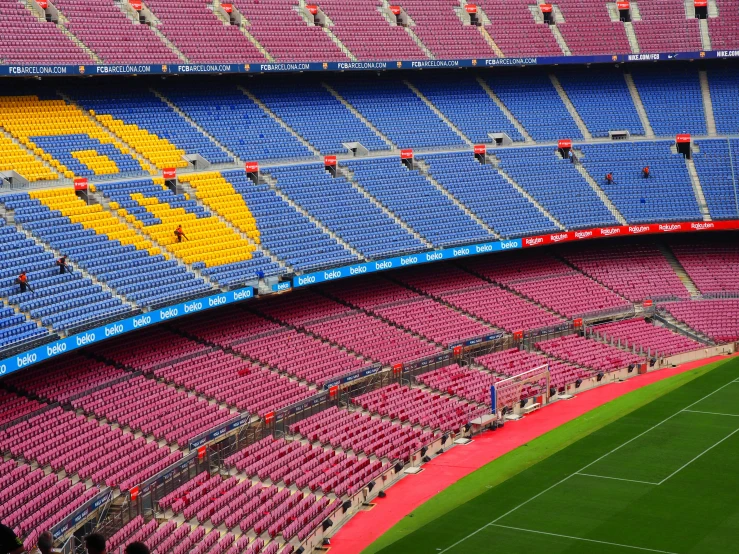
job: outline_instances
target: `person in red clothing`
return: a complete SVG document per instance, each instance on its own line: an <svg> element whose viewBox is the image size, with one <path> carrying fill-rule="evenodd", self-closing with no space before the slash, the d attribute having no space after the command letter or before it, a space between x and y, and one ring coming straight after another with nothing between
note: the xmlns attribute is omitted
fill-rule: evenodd
<svg viewBox="0 0 739 554"><path fill-rule="evenodd" d="M611 185L614 182L613 175L610 171L609 173L607 173L605 177L607 184Z"/></svg>
<svg viewBox="0 0 739 554"><path fill-rule="evenodd" d="M183 237L187 240L188 240L182 228L181 224L175 229L174 233L176 237L178 243L182 242Z"/></svg>
<svg viewBox="0 0 739 554"><path fill-rule="evenodd" d="M68 256L64 255L62 257L58 259L56 263L59 267L59 274L63 274L70 270L70 274L72 269L68 266L67 261L67 257Z"/></svg>
<svg viewBox="0 0 739 554"><path fill-rule="evenodd" d="M645 166L643 169L643 177L645 178L649 178L650 176L650 170L649 166Z"/></svg>
<svg viewBox="0 0 739 554"><path fill-rule="evenodd" d="M20 289L20 293L24 293L28 290L34 292L29 283L28 278L25 271L22 271L16 280L19 285Z"/></svg>

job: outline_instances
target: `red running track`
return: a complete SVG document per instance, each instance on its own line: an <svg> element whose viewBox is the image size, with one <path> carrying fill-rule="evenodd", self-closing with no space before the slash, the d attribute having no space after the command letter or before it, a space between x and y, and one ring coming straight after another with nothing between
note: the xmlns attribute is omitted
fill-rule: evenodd
<svg viewBox="0 0 739 554"><path fill-rule="evenodd" d="M376 505L372 510L359 512L331 538L331 554L358 554L404 517L420 505L465 476L501 456L563 424L568 422L620 396L653 383L727 357L716 356L634 377L626 381L607 385L578 394L574 400L557 402L518 421L494 432L484 433L466 446L453 448L424 465L421 473L404 477L389 489L385 499L377 498L373 501Z"/></svg>

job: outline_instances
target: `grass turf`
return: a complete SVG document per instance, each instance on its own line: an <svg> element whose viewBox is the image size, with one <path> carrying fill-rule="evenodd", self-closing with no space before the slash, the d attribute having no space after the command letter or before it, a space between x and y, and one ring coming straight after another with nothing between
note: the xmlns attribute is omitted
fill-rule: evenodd
<svg viewBox="0 0 739 554"><path fill-rule="evenodd" d="M365 554L460 553L471 553L524 548L530 552L565 553L593 553L658 552L679 554L736 552L739 539L739 475L735 469L739 454L739 380L739 358L706 366L638 390L613 401L521 447L469 475L416 510L365 550Z"/></svg>

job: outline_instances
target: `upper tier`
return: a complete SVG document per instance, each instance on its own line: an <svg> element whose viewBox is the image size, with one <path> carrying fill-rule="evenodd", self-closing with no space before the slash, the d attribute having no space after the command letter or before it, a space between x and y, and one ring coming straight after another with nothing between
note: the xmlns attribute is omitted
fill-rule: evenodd
<svg viewBox="0 0 739 554"><path fill-rule="evenodd" d="M378 0L316 1L317 13L313 15L300 0L239 0L226 12L219 1L199 0L145 0L137 11L129 1L99 0L58 0L41 3L0 0L0 62L9 65L65 65L73 67L88 65L150 64L154 66L186 64L233 64L239 68L253 64L296 62L339 62L410 61L587 56L624 56L662 52L721 52L739 47L739 14L727 0L712 1L706 19L699 20L691 3L674 5L648 0L633 3L627 18L614 5L600 0L559 0L549 14L543 14L536 2L517 0L479 0L475 14L468 13L464 3L447 0L399 0L391 11L388 2Z"/></svg>
<svg viewBox="0 0 739 554"><path fill-rule="evenodd" d="M676 66L626 75L618 69L562 70L551 77L536 70L495 75L470 73L450 81L419 76L370 78L220 80L217 85L160 81L74 87L68 83L24 83L14 96L0 96L0 178L7 194L0 194L0 242L7 257L0 274L0 296L9 311L0 331L0 350L52 339L50 333L70 335L145 311L251 285L267 290L283 276L293 274L296 286L423 260L457 257L456 248L474 253L598 235L600 227L611 234L715 228L739 219L737 183L739 121L733 116L739 101L737 74L711 69L704 77L696 70ZM675 134L691 133L691 159L676 150ZM573 139L574 164L558 151L557 139ZM75 193L72 180L87 178L89 203ZM21 294L15 279L26 270L33 290ZM66 254L74 271L60 275L54 260ZM323 155L339 157L335 175L325 170ZM411 163L402 164L399 150L410 146L416 155ZM244 163L260 164L258 183L246 173ZM485 160L473 156L474 144L487 145ZM628 132L628 140L610 141L610 131ZM672 99L676 88L683 90L679 104ZM162 176L174 168L177 182ZM181 241L174 234L179 225L185 233Z"/></svg>

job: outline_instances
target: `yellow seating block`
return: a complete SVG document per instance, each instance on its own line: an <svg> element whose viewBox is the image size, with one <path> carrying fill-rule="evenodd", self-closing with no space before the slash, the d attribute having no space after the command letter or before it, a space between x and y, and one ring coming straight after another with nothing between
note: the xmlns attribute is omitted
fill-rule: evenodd
<svg viewBox="0 0 739 554"><path fill-rule="evenodd" d="M42 180L50 180L57 179L59 175L47 167L40 161L26 151L20 146L5 136L0 136L0 171L7 171L14 170L25 178L31 182Z"/></svg>
<svg viewBox="0 0 739 554"><path fill-rule="evenodd" d="M231 228L216 217L199 218L194 214L188 213L182 208L172 208L168 203L161 203L155 198L148 198L138 193L133 193L131 198L161 220L161 224L141 226L142 231L175 256L188 264L204 262L207 267L223 265L251 259L256 246L243 238ZM187 238L178 243L174 234L175 230L180 223Z"/></svg>
<svg viewBox="0 0 739 554"><path fill-rule="evenodd" d="M84 150L82 151L72 152L72 157L78 160L85 165L95 173L95 175L112 174L118 173L119 170L115 162L105 155L102 155L93 150Z"/></svg>
<svg viewBox="0 0 739 554"><path fill-rule="evenodd" d="M127 124L108 115L96 115L95 119L132 147L142 156L148 159L159 169L172 167L177 168L185 167L189 164L183 159L186 151L178 148L167 140L159 137L133 124Z"/></svg>
<svg viewBox="0 0 739 554"><path fill-rule="evenodd" d="M28 192L30 197L38 200L43 204L53 210L57 210L74 223L81 223L84 228L93 229L96 233L105 235L112 240L117 240L124 244L133 244L137 249L148 250L152 248L151 242L123 223L109 212L104 210L100 204L88 205L81 199L77 197L72 189L66 188L63 189L37 190Z"/></svg>
<svg viewBox="0 0 739 554"><path fill-rule="evenodd" d="M260 235L256 222L248 206L241 195L234 189L232 185L217 172L202 173L180 176L178 180L188 183L195 189L197 197L212 210L220 215L258 244L261 242Z"/></svg>
<svg viewBox="0 0 739 554"><path fill-rule="evenodd" d="M93 120L85 112L61 99L57 100L42 100L32 95L25 96L0 96L0 125L17 140L51 165L60 173L70 178L74 176L67 168L34 143L30 138L34 136L60 136L74 134L85 134L105 144L113 144L120 152L128 152L126 146ZM139 161L144 169L154 173L154 168L138 155Z"/></svg>

